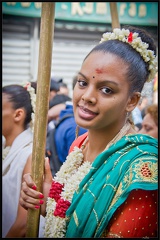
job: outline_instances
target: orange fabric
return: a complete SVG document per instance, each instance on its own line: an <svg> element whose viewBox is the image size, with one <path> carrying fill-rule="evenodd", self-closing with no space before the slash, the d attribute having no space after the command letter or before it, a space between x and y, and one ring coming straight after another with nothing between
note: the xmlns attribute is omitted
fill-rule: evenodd
<svg viewBox="0 0 160 240"><path fill-rule="evenodd" d="M85 133L80 136L75 140L73 142L69 150L69 153L72 152L75 146L80 147L81 147L81 146L85 139L88 135L88 132Z"/></svg>
<svg viewBox="0 0 160 240"><path fill-rule="evenodd" d="M102 236L102 238L114 238L118 237L125 238L129 238L134 236L134 238L139 237L157 237L158 227L158 222L157 224L158 216L158 194L157 190L152 191L148 191L139 189L140 190L132 190L127 199L116 211L109 223L109 224L106 229Z"/></svg>

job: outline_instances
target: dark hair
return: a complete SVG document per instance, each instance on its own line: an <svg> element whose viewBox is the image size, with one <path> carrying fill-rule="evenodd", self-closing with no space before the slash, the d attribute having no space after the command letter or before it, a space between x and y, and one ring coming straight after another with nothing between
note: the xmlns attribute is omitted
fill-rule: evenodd
<svg viewBox="0 0 160 240"><path fill-rule="evenodd" d="M2 93L3 93L7 94L9 102L11 102L13 105L13 107L15 110L19 108L24 108L26 113L26 117L24 123L24 125L25 129L30 122L31 120L31 115L33 111L31 103L30 95L28 91L22 86L17 84L11 84L13 85L9 85L2 87ZM34 89L36 86L36 85L33 81L31 84L31 85Z"/></svg>
<svg viewBox="0 0 160 240"><path fill-rule="evenodd" d="M51 77L50 87L50 91L53 91L58 92L60 89L59 82L58 82L52 78Z"/></svg>
<svg viewBox="0 0 160 240"><path fill-rule="evenodd" d="M117 40L109 40L101 43L95 46L86 57L84 60L93 52L98 51L102 51L105 53L109 53L114 54L122 59L128 66L127 73L127 77L131 84L130 87L130 92L138 91L141 92L150 72L149 73L149 68L148 63L145 62L141 56L132 46L127 43ZM122 28L124 28L129 30L133 33L135 32L139 34L139 37L141 37L142 41L149 44L149 45L148 49L152 50L156 56L156 44L155 46L154 41L152 38L144 29L140 29L136 27L126 26Z"/></svg>

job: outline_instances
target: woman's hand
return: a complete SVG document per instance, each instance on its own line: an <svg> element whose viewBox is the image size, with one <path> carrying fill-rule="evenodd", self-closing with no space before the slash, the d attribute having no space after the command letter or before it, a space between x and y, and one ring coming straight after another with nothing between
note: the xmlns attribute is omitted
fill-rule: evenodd
<svg viewBox="0 0 160 240"><path fill-rule="evenodd" d="M41 205L41 213L44 217L45 216L46 208L46 202L49 192L52 182L52 174L50 169L49 160L48 158L45 158L45 167L43 183L43 193L40 192L36 190L37 188L30 174L31 173L24 174L23 179L20 197L20 205L27 210L30 209L39 209Z"/></svg>

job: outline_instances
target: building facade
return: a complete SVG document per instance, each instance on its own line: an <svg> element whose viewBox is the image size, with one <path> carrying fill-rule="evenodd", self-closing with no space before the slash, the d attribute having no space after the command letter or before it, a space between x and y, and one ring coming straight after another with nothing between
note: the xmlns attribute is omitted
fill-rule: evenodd
<svg viewBox="0 0 160 240"><path fill-rule="evenodd" d="M51 75L57 77L61 77L65 83L67 83L70 90L70 95L72 95L72 80L73 78L79 70L82 62L87 53L100 41L101 37L104 32L112 29L111 22L110 6L108 2L55 2L55 24L53 44L52 59ZM22 83L26 81L34 81L37 79L38 67L39 44L40 32L41 8L41 2L2 2L2 11L3 15L2 20L2 85L7 85L13 83ZM118 2L117 5L120 25L133 25L142 27L148 30L152 35L156 42L158 48L158 35L157 31L158 25L158 2ZM145 87L144 95L151 96L150 92L153 86L149 85Z"/></svg>

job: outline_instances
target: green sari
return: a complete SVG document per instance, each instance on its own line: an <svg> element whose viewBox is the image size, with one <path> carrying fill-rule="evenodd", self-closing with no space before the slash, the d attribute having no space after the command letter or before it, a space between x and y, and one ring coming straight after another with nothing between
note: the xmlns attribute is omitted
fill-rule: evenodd
<svg viewBox="0 0 160 240"><path fill-rule="evenodd" d="M81 238L100 237L107 226L112 216L116 210L127 198L129 194L133 189L156 190L158 187L158 140L147 135L136 134L125 136L120 140L118 141L107 150L98 155L92 164L92 167L90 171L84 178L80 184L78 189L73 196L71 205L66 213L67 217L67 225L66 238L72 238L77 237Z"/></svg>

